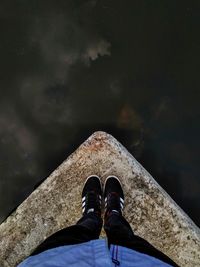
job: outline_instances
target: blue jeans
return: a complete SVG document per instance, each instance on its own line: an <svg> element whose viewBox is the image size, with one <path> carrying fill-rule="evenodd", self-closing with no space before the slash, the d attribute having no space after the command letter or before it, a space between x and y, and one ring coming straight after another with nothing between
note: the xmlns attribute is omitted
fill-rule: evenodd
<svg viewBox="0 0 200 267"><path fill-rule="evenodd" d="M104 227L108 240L108 246L112 245L119 245L154 257L175 267L179 267L171 259L161 252L152 246L152 245L142 238L134 234L129 224L123 216L115 213L111 213L111 214L105 221ZM71 226L57 232L48 238L40 245L36 249L31 255L35 255L40 253L48 249L54 248L60 246L77 244L100 238L99 237L103 222L101 217L93 213L89 213L81 218L76 225Z"/></svg>

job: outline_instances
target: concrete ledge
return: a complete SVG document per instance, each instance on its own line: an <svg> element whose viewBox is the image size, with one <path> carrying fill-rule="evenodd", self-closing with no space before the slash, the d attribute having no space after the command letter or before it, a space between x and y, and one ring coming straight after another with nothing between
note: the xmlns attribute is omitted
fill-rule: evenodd
<svg viewBox="0 0 200 267"><path fill-rule="evenodd" d="M47 237L58 230L68 226L74 224L81 215L81 202L80 196L85 179L88 175L95 174L99 175L104 180L109 175L117 175L121 178L125 193L125 208L124 212L125 216L130 223L135 233L149 241L150 243L170 257L180 266L185 267L200 267L200 230L191 220L150 175L120 143L110 135L103 132L96 132L87 140L70 156L27 198L7 220L0 225L0 266L4 267L14 267L25 258Z"/></svg>

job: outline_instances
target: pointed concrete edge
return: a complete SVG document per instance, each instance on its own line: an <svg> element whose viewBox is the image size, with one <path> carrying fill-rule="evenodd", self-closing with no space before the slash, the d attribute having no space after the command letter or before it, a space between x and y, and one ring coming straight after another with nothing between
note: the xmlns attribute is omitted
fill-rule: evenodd
<svg viewBox="0 0 200 267"><path fill-rule="evenodd" d="M120 177L124 190L126 198L125 203L124 215L130 223L135 233L149 241L154 246L172 258L179 266L188 267L200 267L200 230L182 210L158 184L152 177L135 159L117 140L110 135L104 132L95 132L48 177L15 211L7 220L0 225L0 266L15 266L30 254L46 237L59 230L75 223L81 215L81 192L86 177L92 174L96 174L100 176L103 183L108 175L115 175Z"/></svg>

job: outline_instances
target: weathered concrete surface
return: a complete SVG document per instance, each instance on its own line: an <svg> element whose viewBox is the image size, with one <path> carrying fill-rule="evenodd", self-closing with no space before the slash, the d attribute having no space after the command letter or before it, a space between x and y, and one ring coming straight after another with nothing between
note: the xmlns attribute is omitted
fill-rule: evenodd
<svg viewBox="0 0 200 267"><path fill-rule="evenodd" d="M139 236L143 237L174 260L179 265L185 267L200 267L200 230L148 173L118 141L111 136L103 132L96 132L86 141L69 157L28 197L6 221L0 225L0 266L15 266L32 252L36 246L42 242L45 238L58 230L75 223L77 219L81 216L81 209L80 196L85 178L89 175L96 174L102 177L103 182L107 176L112 174L120 177L124 188L126 199L126 203L124 213L134 230Z"/></svg>

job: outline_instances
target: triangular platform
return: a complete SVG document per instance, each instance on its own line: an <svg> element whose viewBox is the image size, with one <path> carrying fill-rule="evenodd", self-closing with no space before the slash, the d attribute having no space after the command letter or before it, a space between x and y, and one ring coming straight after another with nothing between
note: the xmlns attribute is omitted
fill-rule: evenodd
<svg viewBox="0 0 200 267"><path fill-rule="evenodd" d="M200 230L182 210L158 184L151 176L118 141L109 134L102 132L96 132L87 140L54 171L16 210L7 220L0 225L0 266L5 267L14 267L32 252L36 246L40 243L48 236L60 229L68 226L74 224L81 215L81 206L80 197L84 181L86 177L92 174L98 174L103 180L109 175L116 175L120 177L124 188L126 199L124 214L127 219L130 223L136 234L143 237L174 260L179 265L183 267L200 267Z"/></svg>

